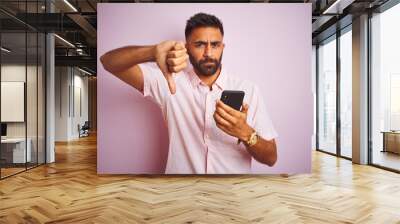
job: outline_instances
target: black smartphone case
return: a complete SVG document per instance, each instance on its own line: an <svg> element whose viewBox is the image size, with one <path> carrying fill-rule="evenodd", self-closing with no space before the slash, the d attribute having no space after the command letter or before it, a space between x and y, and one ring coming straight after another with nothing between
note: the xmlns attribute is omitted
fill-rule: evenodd
<svg viewBox="0 0 400 224"><path fill-rule="evenodd" d="M221 101L227 105L239 111L240 111L243 101L244 95L245 95L244 91L228 90L224 90L222 93L221 97Z"/></svg>

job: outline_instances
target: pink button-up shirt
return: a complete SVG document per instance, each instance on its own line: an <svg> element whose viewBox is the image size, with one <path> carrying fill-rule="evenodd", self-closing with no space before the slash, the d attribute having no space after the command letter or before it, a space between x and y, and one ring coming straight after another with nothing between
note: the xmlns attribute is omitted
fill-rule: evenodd
<svg viewBox="0 0 400 224"><path fill-rule="evenodd" d="M268 140L275 138L277 135L269 117L261 94L257 87L248 81L238 79L232 76L223 67L217 81L212 85L212 90L200 80L191 67L177 74L175 78L176 88L176 94L171 94L166 80L158 67L155 63L144 63L139 65L144 75L144 87L143 94L157 103L161 109L168 128L169 136L169 154L165 173L172 174L215 174L220 173L227 174L250 173L252 157L243 144L237 144L237 138L230 136L218 128L213 117L217 100L220 99L223 90L241 90L245 92L244 102L249 105L247 120L248 124L256 130L260 136Z"/></svg>

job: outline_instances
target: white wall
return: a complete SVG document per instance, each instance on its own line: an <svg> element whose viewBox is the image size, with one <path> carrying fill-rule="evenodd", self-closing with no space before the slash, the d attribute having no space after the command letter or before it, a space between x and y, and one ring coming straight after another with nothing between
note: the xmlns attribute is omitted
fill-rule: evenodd
<svg viewBox="0 0 400 224"><path fill-rule="evenodd" d="M80 75L81 73L76 74L76 69L75 71L73 87L74 85L74 89L73 95L74 103L73 101L74 108L72 109L71 130L71 134L73 138L77 138L79 134L78 131L78 124L83 125L85 121L88 121L88 77L86 76L84 77Z"/></svg>
<svg viewBox="0 0 400 224"><path fill-rule="evenodd" d="M88 77L75 68L69 67L56 67L55 102L55 130L55 141L67 141L79 138L78 128L78 124L83 125L88 119ZM79 109L80 104L81 105L81 113Z"/></svg>
<svg viewBox="0 0 400 224"><path fill-rule="evenodd" d="M70 81L69 68L65 67L56 67L55 70L55 141L68 141L68 130L69 104L68 102L69 98L68 94L69 90L68 91Z"/></svg>

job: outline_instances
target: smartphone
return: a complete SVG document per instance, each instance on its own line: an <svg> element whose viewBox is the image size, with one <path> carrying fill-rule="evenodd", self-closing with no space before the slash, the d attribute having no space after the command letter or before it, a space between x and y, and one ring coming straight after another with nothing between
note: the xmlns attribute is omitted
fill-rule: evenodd
<svg viewBox="0 0 400 224"><path fill-rule="evenodd" d="M222 93L221 97L221 101L225 104L239 111L240 111L243 101L245 93L244 92L244 91L226 90L225 89Z"/></svg>

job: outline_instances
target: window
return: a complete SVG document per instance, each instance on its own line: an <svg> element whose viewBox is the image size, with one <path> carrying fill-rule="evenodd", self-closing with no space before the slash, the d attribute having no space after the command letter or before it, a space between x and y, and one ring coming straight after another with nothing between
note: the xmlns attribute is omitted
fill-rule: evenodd
<svg viewBox="0 0 400 224"><path fill-rule="evenodd" d="M332 153L336 153L336 40L334 35L331 39L318 46L318 51L318 93L318 141L318 149Z"/></svg>
<svg viewBox="0 0 400 224"><path fill-rule="evenodd" d="M381 13L374 14L371 20L371 101L371 112L370 110L372 148L370 156L372 164L381 166L396 170L400 170L400 65L399 61L400 43L400 33L398 27L400 23L400 3Z"/></svg>
<svg viewBox="0 0 400 224"><path fill-rule="evenodd" d="M352 158L352 38L351 25L342 32L340 39L340 123L341 121L340 128L340 154L345 157Z"/></svg>

